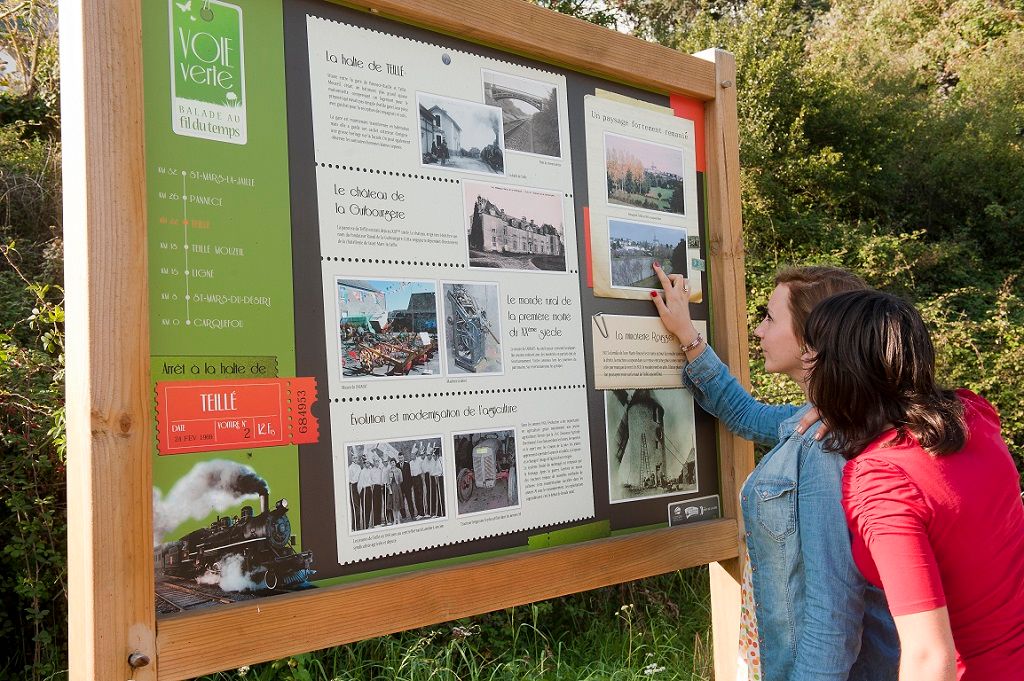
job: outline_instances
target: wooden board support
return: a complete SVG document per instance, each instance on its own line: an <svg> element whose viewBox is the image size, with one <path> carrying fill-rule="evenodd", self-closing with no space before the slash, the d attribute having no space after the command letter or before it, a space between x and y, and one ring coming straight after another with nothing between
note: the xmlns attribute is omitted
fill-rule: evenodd
<svg viewBox="0 0 1024 681"><path fill-rule="evenodd" d="M720 469L723 519L691 527L660 530L245 603L156 620L154 609L150 396L141 29L141 0L66 0L60 10L67 314L68 499L71 680L174 680L564 594L717 561L711 570L718 679L732 679L727 657L735 658L739 522L736 498L739 485L754 465L750 444L719 429ZM678 93L705 101L709 199L709 258L715 278L711 293L714 346L745 385L749 385L740 212L734 59L717 49L692 57L515 0L456 1L370 0L357 8L559 66L659 93ZM144 655L151 663L134 671L127 664L132 653ZM401 594L407 588L426 595L414 603Z"/></svg>
<svg viewBox="0 0 1024 681"><path fill-rule="evenodd" d="M684 529L667 529L473 563L463 567L414 572L410 574L223 607L161 619L159 631L160 679L172 681L257 660L265 660L436 623L477 613L509 607L711 562L714 558L735 553L735 521L719 520ZM245 642L234 636L235 647L224 647L225 632L245 632ZM408 599L409 592L419 594L418 599ZM304 633L300 639L294 635L298 628Z"/></svg>
<svg viewBox="0 0 1024 681"><path fill-rule="evenodd" d="M583 20L542 9L526 2L493 0L467 3L456 0L433 0L429 3L406 0L370 0L366 2L337 2L354 8L555 65L663 94L677 93L703 100L715 99L714 67L695 57L618 32L603 30Z"/></svg>
<svg viewBox="0 0 1024 681"><path fill-rule="evenodd" d="M701 52L697 56L714 64L718 95L706 104L706 127L709 198L708 206L710 267L716 274L711 296L715 350L731 369L744 387L750 388L749 351L746 324L746 308L738 143L735 57L725 51L714 49ZM739 627L741 564L738 558L711 565L711 586L716 679L732 679L736 677L737 646ZM738 500L740 486L753 469L753 444L718 424L723 515L737 519L737 545L743 545L743 525Z"/></svg>
<svg viewBox="0 0 1024 681"><path fill-rule="evenodd" d="M149 353L141 46L141 7L137 0L79 0L60 3L60 24L67 353L68 502L70 663L74 679L128 679L132 672L126 660L135 651L156 660L153 587L149 393ZM134 680L156 679L153 667L137 670Z"/></svg>

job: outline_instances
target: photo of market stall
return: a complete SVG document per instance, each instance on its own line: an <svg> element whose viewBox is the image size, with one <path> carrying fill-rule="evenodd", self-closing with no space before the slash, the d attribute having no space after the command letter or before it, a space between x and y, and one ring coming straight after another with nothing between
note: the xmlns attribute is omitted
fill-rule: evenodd
<svg viewBox="0 0 1024 681"><path fill-rule="evenodd" d="M435 283L423 281L338 279L336 283L339 320L340 351L342 376L347 379L427 376L440 375L440 360L438 354L437 300Z"/></svg>

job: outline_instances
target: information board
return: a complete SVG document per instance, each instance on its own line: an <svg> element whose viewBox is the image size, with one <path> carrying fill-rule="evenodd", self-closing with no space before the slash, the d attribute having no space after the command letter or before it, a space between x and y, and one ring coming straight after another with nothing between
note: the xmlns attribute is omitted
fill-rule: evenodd
<svg viewBox="0 0 1024 681"><path fill-rule="evenodd" d="M148 432L132 451L147 450L129 493L144 502L127 543L153 555L131 565L136 587L149 585L150 631L137 646L151 663L134 671L171 679L736 555L735 477L747 465L681 385L679 341L661 326L650 300L654 263L689 278L693 316L724 354L735 353L735 261L708 245L729 232L708 222L733 200L722 177L709 182L707 132L721 132L729 113L706 108L707 86L654 93L648 82L594 75L555 51L511 49L501 36L501 17L473 41L454 36L440 8L394 7L396 19L318 0L158 1L141 5L143 184L145 227L128 251L144 242L148 346L142 417ZM395 603L424 579L446 585L437 598L379 623L357 613L385 583ZM313 630L254 649L229 632L249 614L273 629L274 616L301 617ZM483 596L480 580L510 586L492 574L513 565L562 571L548 582ZM543 10L496 2L507 23ZM729 289L715 311L726 323L709 324L709 294L719 286ZM344 602L352 622L325 625L322 614ZM574 573L574 563L602 554L616 564ZM647 561L631 553L671 538L684 546L658 549ZM575 34L588 40L601 30L573 22ZM726 138L709 142L717 154L733 153ZM655 48L629 43L639 54Z"/></svg>

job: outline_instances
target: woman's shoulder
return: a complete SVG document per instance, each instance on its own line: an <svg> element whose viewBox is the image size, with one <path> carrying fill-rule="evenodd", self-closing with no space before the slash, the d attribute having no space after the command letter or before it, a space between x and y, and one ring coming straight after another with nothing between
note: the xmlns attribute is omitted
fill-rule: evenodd
<svg viewBox="0 0 1024 681"><path fill-rule="evenodd" d="M994 406L984 398L965 388L962 388L955 391L957 396L964 405L965 417L970 427L972 421L979 419L999 427L1000 421L998 412Z"/></svg>
<svg viewBox="0 0 1024 681"><path fill-rule="evenodd" d="M932 515L928 502L915 480L898 464L883 457L865 456L849 461L844 469L841 500L849 523L861 533L867 528L889 523L896 517L916 517L927 524Z"/></svg>
<svg viewBox="0 0 1024 681"><path fill-rule="evenodd" d="M863 454L845 463L843 473L842 488L844 500L866 500L885 498L902 498L906 500L921 498L910 474L885 448Z"/></svg>

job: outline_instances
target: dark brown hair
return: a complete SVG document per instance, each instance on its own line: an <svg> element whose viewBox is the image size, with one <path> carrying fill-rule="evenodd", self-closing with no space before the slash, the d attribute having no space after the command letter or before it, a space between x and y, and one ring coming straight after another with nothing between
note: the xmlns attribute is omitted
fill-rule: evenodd
<svg viewBox="0 0 1024 681"><path fill-rule="evenodd" d="M786 285L789 291L789 304L795 337L802 343L806 343L805 324L812 310L817 303L834 294L847 291L868 289L867 285L859 276L841 268L827 266L787 267L775 276L776 285Z"/></svg>
<svg viewBox="0 0 1024 681"><path fill-rule="evenodd" d="M816 353L809 375L808 395L829 430L829 445L847 458L853 458L888 428L896 427L895 443L905 442L910 435L927 451L935 456L961 450L967 438L962 404L954 392L937 386L934 375L935 353L924 321L913 305L892 295L872 290L841 293L828 298L817 305L808 318L805 331L808 344Z"/></svg>

